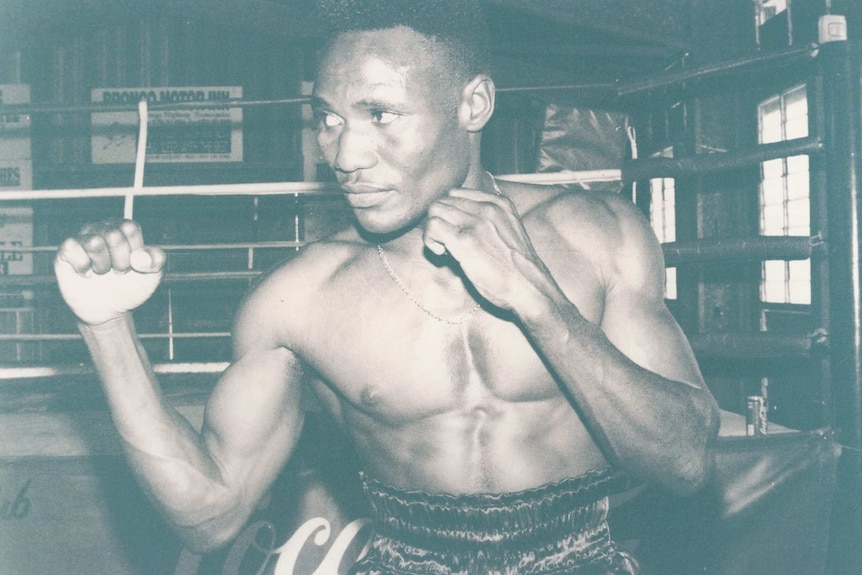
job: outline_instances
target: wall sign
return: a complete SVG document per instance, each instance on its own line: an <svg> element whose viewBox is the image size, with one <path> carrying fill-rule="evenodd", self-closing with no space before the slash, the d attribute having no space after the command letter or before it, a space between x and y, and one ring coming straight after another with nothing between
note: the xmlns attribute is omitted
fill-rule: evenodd
<svg viewBox="0 0 862 575"><path fill-rule="evenodd" d="M25 190L32 189L32 165L30 131L30 115L17 113L0 113L0 192L8 190ZM30 90L29 85L19 84L5 85L0 83L0 106L12 104L25 104L30 102Z"/></svg>
<svg viewBox="0 0 862 575"><path fill-rule="evenodd" d="M242 98L242 87L206 87L116 88L92 89L91 100L96 105L136 104L141 100L147 100L149 105L188 102L214 102L214 107L206 108L148 111L147 163L239 162L243 161L242 109L237 107L217 106L219 102ZM96 112L91 115L92 145L92 160L94 164L113 164L134 163L138 130L138 111L118 112Z"/></svg>
<svg viewBox="0 0 862 575"><path fill-rule="evenodd" d="M32 189L32 165L30 131L30 114L0 113L0 196L3 191ZM19 205L11 206L0 203L0 275L29 275L33 272L32 254L15 248L32 246L33 229L32 218L32 207ZM30 86L22 84L0 85L0 105L25 104L30 102Z"/></svg>
<svg viewBox="0 0 862 575"><path fill-rule="evenodd" d="M0 275L29 275L33 273L33 263L32 254L21 250L20 248L32 246L33 228L33 211L31 206L0 206Z"/></svg>

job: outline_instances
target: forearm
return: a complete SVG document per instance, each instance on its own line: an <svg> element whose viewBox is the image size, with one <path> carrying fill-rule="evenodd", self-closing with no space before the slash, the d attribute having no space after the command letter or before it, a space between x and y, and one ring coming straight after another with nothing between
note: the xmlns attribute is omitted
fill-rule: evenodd
<svg viewBox="0 0 862 575"><path fill-rule="evenodd" d="M569 397L608 459L635 476L647 481L661 484L677 492L687 493L697 489L708 473L709 463L707 445L718 429L717 407L711 395L699 381L678 381L661 376L638 365L618 349L598 326L586 320L546 273L531 264L526 276L533 276L522 291L525 296L516 312L529 338Z"/></svg>
<svg viewBox="0 0 862 575"><path fill-rule="evenodd" d="M234 506L224 485L217 465L208 452L198 432L163 397L145 351L137 337L132 318L128 316L95 327L80 323L80 330L89 349L101 381L115 423L131 466L149 497L157 504L180 535L195 541L200 539L200 532L223 531L221 524Z"/></svg>

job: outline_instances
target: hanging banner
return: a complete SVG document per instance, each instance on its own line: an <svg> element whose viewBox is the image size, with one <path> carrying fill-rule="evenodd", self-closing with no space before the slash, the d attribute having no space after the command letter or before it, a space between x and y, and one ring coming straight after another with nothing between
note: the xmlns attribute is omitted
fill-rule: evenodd
<svg viewBox="0 0 862 575"><path fill-rule="evenodd" d="M147 163L241 162L243 158L242 109L237 107L217 106L210 108L167 110L148 110ZM137 110L125 112L98 112L91 115L92 145L92 160L94 164L113 164L134 163L139 124ZM147 100L149 105L190 102L219 102L242 98L242 87L204 87L119 88L100 88L91 90L92 103L105 105L128 104L136 106L141 100Z"/></svg>

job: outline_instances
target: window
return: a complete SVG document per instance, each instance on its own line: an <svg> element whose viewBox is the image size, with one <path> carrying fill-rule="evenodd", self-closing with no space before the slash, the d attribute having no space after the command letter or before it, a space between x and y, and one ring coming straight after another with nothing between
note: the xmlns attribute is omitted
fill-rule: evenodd
<svg viewBox="0 0 862 575"><path fill-rule="evenodd" d="M805 155L765 161L761 166L760 203L760 234L772 236L810 236L809 167L809 157ZM759 107L759 142L770 143L808 136L808 111L806 86L795 87L779 95L763 101ZM798 261L765 261L763 265L761 288L761 301L773 303L810 304L811 297L810 278L810 260Z"/></svg>
<svg viewBox="0 0 862 575"><path fill-rule="evenodd" d="M787 9L787 0L757 0L757 23L760 27L768 21L768 20Z"/></svg>
<svg viewBox="0 0 862 575"><path fill-rule="evenodd" d="M653 230L661 243L668 243L676 241L675 204L675 182L673 178L655 178L650 180L650 219ZM677 289L676 268L665 268L665 299L677 299ZM667 148L653 157L672 157L672 148Z"/></svg>

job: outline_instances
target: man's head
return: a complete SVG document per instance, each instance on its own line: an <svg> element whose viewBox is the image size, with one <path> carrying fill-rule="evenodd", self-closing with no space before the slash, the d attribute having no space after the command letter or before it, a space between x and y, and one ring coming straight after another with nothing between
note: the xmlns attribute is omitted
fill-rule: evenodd
<svg viewBox="0 0 862 575"><path fill-rule="evenodd" d="M491 58L489 34L479 0L318 0L330 40L345 32L373 31L405 26L434 41L428 45L441 50L448 72L463 83L479 74L490 74Z"/></svg>
<svg viewBox="0 0 862 575"><path fill-rule="evenodd" d="M494 110L494 86L486 72L484 48L468 53L468 47L477 40L469 37L472 19L463 20L465 7L474 6L471 2L386 0L367 2L344 0L320 0L328 4L334 31L321 60L312 102L318 119L318 141L323 155L334 170L362 227L373 233L390 233L407 230L422 222L431 203L452 189L478 179L480 132Z"/></svg>

